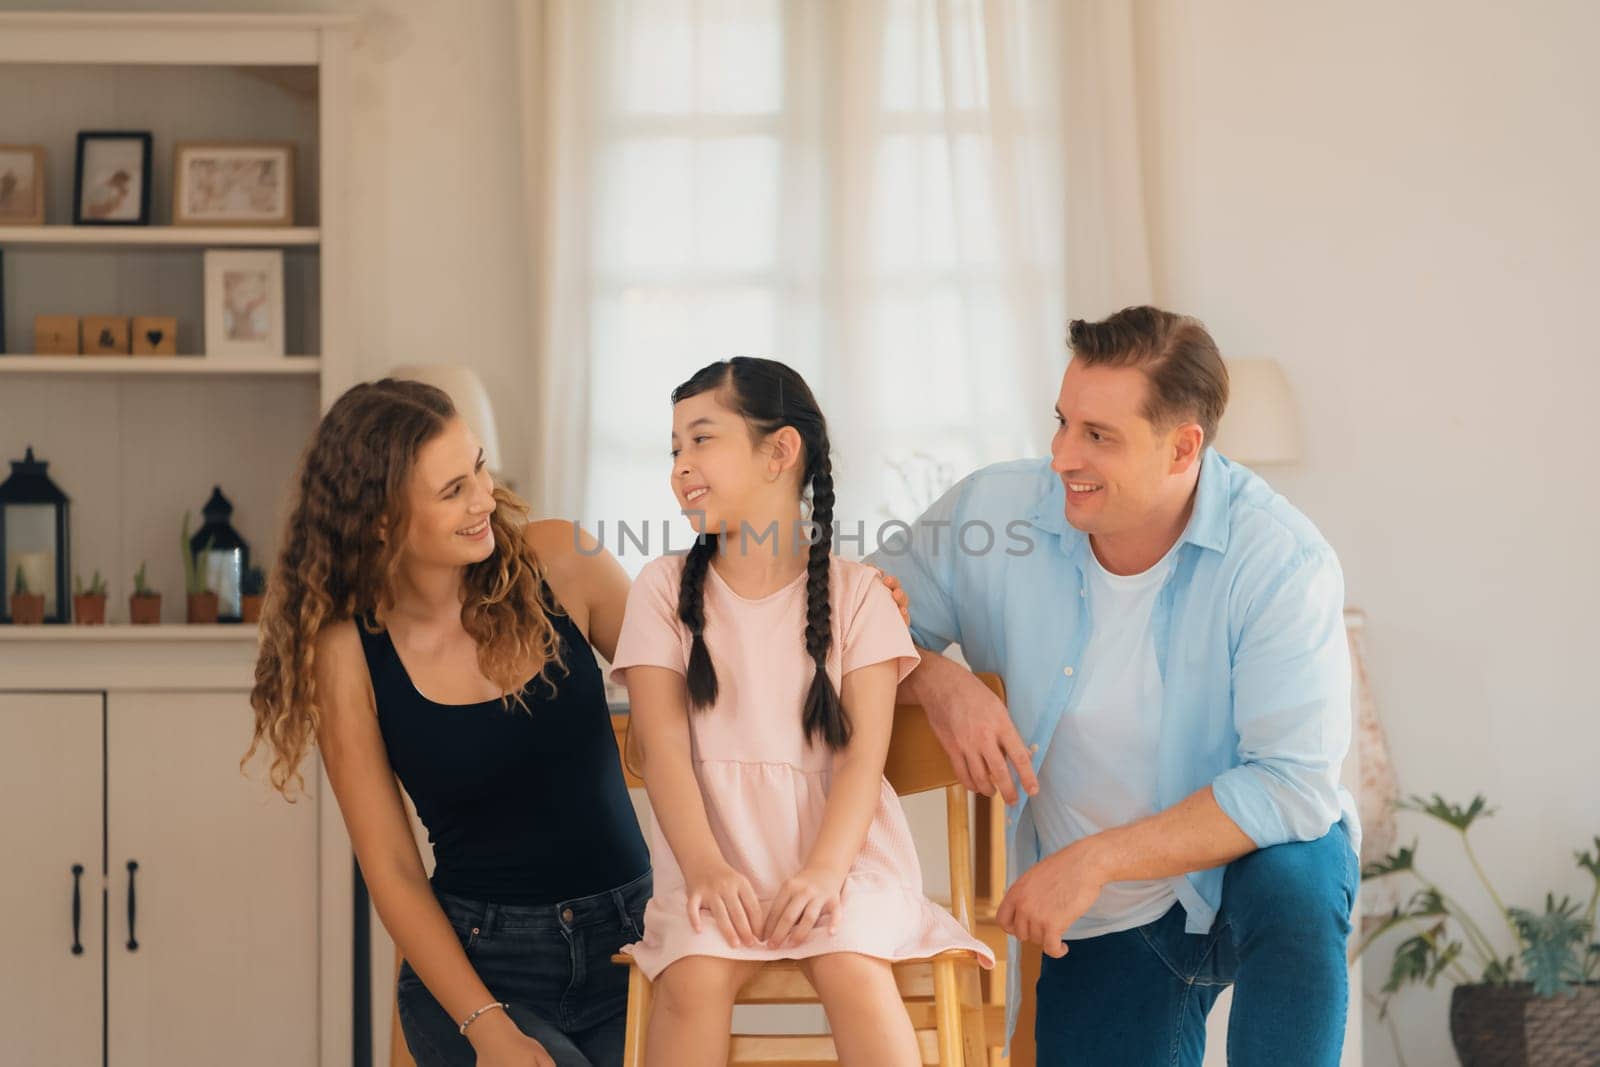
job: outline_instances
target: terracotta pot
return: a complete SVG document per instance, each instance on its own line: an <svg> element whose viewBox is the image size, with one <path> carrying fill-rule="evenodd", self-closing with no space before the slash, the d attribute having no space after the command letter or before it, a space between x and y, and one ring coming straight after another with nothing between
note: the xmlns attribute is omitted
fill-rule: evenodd
<svg viewBox="0 0 1600 1067"><path fill-rule="evenodd" d="M153 625L161 623L161 594L131 595L129 602L130 623L137 625Z"/></svg>
<svg viewBox="0 0 1600 1067"><path fill-rule="evenodd" d="M187 622L191 624L213 624L217 622L219 610L219 597L214 591L196 594L187 594Z"/></svg>
<svg viewBox="0 0 1600 1067"><path fill-rule="evenodd" d="M87 594L73 596L73 621L80 625L103 625L106 619L107 596L103 594Z"/></svg>
<svg viewBox="0 0 1600 1067"><path fill-rule="evenodd" d="M257 595L244 595L241 599L241 622L246 623L259 623L265 595Z"/></svg>
<svg viewBox="0 0 1600 1067"><path fill-rule="evenodd" d="M12 622L21 625L43 624L44 619L44 611L45 599L43 594L13 594L10 601Z"/></svg>

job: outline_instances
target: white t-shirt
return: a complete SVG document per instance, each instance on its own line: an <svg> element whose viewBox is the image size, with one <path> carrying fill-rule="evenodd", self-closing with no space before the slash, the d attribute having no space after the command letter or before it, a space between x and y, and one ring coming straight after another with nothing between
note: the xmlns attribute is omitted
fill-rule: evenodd
<svg viewBox="0 0 1600 1067"><path fill-rule="evenodd" d="M1163 687L1157 663L1151 623L1154 605L1174 561L1172 552L1144 573L1130 576L1111 575L1095 557L1087 570L1092 634L1081 664L1066 665L1081 675L1074 696L1074 705L1063 714L1040 767L1040 793L1031 803L1044 854L1049 855L1084 837L1155 814L1157 753L1163 704ZM1140 927L1162 916L1178 899L1169 880L1110 883L1092 907L1065 935L1069 941Z"/></svg>

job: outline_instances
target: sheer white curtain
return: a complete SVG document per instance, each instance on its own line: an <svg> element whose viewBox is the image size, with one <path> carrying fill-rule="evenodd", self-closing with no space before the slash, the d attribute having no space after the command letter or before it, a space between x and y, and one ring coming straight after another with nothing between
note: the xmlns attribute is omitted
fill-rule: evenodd
<svg viewBox="0 0 1600 1067"><path fill-rule="evenodd" d="M841 523L867 537L841 546L846 555L871 551L882 520L913 517L943 486L981 463L1044 452L1063 355L1070 277L1075 313L1097 313L1149 295L1133 118L1131 34L1124 6L1030 0L523 0L522 63L537 289L531 304L541 395L533 496L539 513L579 519L617 550L617 522L650 530L649 555L660 552L662 524L672 521L675 548L689 543L668 486L671 388L706 363L738 354L787 361L810 381L831 424ZM648 555L629 541L622 562L635 573Z"/></svg>

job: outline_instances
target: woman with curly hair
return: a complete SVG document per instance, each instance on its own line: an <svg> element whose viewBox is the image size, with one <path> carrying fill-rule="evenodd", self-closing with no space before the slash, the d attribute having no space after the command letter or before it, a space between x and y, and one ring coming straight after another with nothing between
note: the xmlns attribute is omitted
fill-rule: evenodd
<svg viewBox="0 0 1600 1067"><path fill-rule="evenodd" d="M564 520L527 521L527 508L486 472L482 448L443 392L418 382L384 380L350 388L324 417L303 460L298 494L268 594L252 701L257 721L251 754L264 745L271 755L271 782L288 796L303 784L297 769L313 743L318 746L379 916L407 960L397 979L398 1010L406 1042L419 1066L538 1067L621 1063L627 973L609 962L617 948L639 939L651 886L650 860L625 787L594 652L613 655L631 583L616 559ZM430 884L412 834L395 776L414 801L433 848L437 865Z"/></svg>

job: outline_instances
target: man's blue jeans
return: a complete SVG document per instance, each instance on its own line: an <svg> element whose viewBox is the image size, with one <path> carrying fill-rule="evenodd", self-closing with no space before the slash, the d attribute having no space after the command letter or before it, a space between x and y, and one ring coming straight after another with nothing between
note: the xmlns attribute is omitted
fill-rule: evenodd
<svg viewBox="0 0 1600 1067"><path fill-rule="evenodd" d="M1220 911L1207 935L1184 933L1185 914L1180 904L1147 926L1070 943L1068 954L1060 960L1044 957L1037 987L1036 1037L1039 1067L1200 1067L1204 1051L1206 1014L1228 984L1235 986L1227 1036L1230 1067L1337 1067L1341 1054L1349 996L1346 951L1360 866L1341 824L1315 842L1285 844L1259 850L1231 864L1226 872Z"/></svg>

